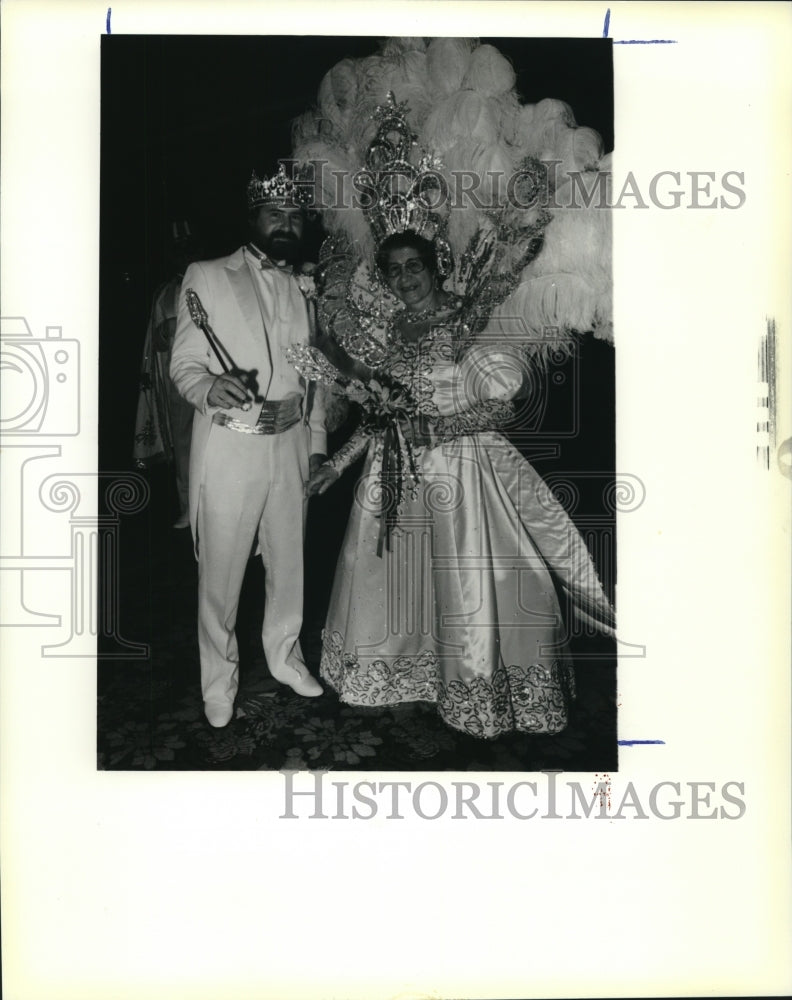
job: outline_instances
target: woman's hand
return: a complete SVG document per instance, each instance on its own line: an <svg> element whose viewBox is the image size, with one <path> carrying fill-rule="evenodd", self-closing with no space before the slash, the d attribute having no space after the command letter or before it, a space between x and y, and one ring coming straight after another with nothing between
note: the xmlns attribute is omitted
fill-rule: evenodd
<svg viewBox="0 0 792 1000"><path fill-rule="evenodd" d="M318 494L321 495L339 478L339 472L333 467L329 465L322 465L318 470L313 473L305 487L305 495L310 497Z"/></svg>

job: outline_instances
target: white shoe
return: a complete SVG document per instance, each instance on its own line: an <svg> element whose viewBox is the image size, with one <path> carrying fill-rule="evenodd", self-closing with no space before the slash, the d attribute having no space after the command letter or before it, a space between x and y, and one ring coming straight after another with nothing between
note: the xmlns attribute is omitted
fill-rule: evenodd
<svg viewBox="0 0 792 1000"><path fill-rule="evenodd" d="M299 671L295 668L295 672L297 675L294 680L284 681L296 693L301 696L310 698L321 696L324 692L322 687L318 682L307 670Z"/></svg>
<svg viewBox="0 0 792 1000"><path fill-rule="evenodd" d="M190 527L189 512L183 512L179 517L173 524L173 529L184 529Z"/></svg>
<svg viewBox="0 0 792 1000"><path fill-rule="evenodd" d="M206 718L210 725L215 728L223 728L230 722L233 716L233 704L225 702L206 702L204 706Z"/></svg>

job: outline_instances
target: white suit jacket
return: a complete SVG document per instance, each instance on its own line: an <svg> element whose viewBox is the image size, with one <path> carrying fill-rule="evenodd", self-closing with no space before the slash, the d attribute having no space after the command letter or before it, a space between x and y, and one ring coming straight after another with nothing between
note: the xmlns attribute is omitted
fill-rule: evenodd
<svg viewBox="0 0 792 1000"><path fill-rule="evenodd" d="M265 300L257 290L244 253L241 248L228 257L191 264L186 271L181 288L178 319L169 373L178 391L195 409L190 461L190 519L195 533L199 492L203 477L205 452L214 414L220 408L208 406L206 398L215 378L224 371L204 334L193 321L186 303L186 293L190 288L197 294L208 316L208 324L234 362L228 366L257 373L258 393L265 399L280 399L295 393L303 396L303 416L308 428L309 453L327 453L323 394L317 386L308 394L304 380L285 361L283 353L291 344L308 344L311 337L308 304L295 279L281 272L266 272L265 278L277 291ZM254 403L249 411L233 408L224 410L229 416L251 425L257 421L262 406ZM219 429L223 434L237 432Z"/></svg>

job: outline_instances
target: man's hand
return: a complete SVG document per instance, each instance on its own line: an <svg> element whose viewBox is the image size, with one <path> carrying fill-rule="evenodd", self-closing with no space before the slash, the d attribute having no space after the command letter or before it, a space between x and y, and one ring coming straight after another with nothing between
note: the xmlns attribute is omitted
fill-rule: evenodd
<svg viewBox="0 0 792 1000"><path fill-rule="evenodd" d="M226 409L236 407L240 407L245 410L249 409L251 405L252 395L240 377L226 373L217 377L211 387L207 395L207 403L211 406Z"/></svg>
<svg viewBox="0 0 792 1000"><path fill-rule="evenodd" d="M308 497L324 493L339 477L339 472L331 466L327 465L322 465L316 471L312 472L309 482L305 485L305 493Z"/></svg>
<svg viewBox="0 0 792 1000"><path fill-rule="evenodd" d="M309 475L312 476L316 473L327 459L325 454L318 453L310 454L309 461Z"/></svg>

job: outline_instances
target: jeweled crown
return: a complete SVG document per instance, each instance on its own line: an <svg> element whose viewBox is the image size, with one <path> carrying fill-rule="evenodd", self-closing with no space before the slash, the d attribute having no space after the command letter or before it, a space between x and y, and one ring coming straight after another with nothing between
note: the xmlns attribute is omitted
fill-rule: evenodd
<svg viewBox="0 0 792 1000"><path fill-rule="evenodd" d="M247 199L248 211L267 205L285 205L295 207L304 207L310 203L310 189L300 181L299 172L292 176L287 175L284 165L281 163L277 172L271 178L259 178L254 170L247 187Z"/></svg>
<svg viewBox="0 0 792 1000"><path fill-rule="evenodd" d="M370 206L363 210L371 229L377 248L390 236L399 233L412 232L435 243L440 257L451 253L445 238L446 221L436 209L442 201L443 179L440 173L441 164L431 154L424 152L415 164L410 161L417 142L407 120L407 103L398 104L390 91L386 103L377 107L372 116L378 123L377 131L366 153L365 167L360 174L361 181L373 195Z"/></svg>

